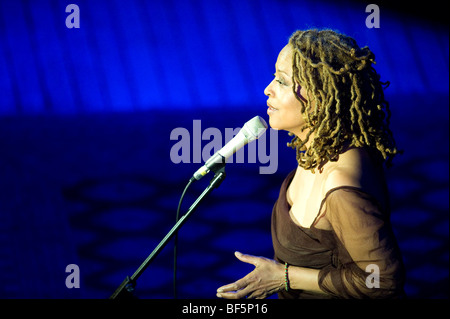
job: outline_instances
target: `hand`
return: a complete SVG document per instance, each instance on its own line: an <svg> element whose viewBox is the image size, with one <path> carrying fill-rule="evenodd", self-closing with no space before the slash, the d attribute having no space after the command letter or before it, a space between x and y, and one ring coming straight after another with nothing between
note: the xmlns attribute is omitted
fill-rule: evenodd
<svg viewBox="0 0 450 319"><path fill-rule="evenodd" d="M216 297L230 299L251 298L261 299L265 298L284 289L284 265L270 259L243 254L239 252L235 252L235 256L240 260L255 266L254 270L241 279L233 283L218 288Z"/></svg>

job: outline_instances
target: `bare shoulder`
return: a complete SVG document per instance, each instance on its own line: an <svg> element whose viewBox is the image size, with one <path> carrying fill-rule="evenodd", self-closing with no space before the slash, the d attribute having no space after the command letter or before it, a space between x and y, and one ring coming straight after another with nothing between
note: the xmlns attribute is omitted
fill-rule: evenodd
<svg viewBox="0 0 450 319"><path fill-rule="evenodd" d="M338 161L327 163L324 167L324 176L325 178L323 186L325 195L331 189L343 186L350 186L360 188L366 192L376 197L381 201L384 196L384 188L385 182L382 168L370 156L367 150L360 148L353 148L340 155Z"/></svg>

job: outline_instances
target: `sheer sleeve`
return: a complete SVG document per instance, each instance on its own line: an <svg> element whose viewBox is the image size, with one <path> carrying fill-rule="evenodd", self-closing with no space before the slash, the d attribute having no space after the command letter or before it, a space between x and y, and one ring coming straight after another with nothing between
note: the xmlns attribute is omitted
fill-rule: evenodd
<svg viewBox="0 0 450 319"><path fill-rule="evenodd" d="M383 212L374 198L358 189L350 187L343 187L329 193L326 198L325 216L331 225L337 241L337 256L338 261L322 269L319 274L319 285L322 290L335 297L342 298L397 298L403 296L404 269L400 253L389 220L388 214Z"/></svg>

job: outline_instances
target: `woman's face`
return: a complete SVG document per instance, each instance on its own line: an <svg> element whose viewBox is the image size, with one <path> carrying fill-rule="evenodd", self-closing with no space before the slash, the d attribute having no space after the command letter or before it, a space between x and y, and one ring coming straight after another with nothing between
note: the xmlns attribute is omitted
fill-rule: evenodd
<svg viewBox="0 0 450 319"><path fill-rule="evenodd" d="M269 116L269 123L272 128L278 130L285 130L293 133L298 136L301 134L301 129L305 124L301 111L301 104L294 95L292 77L293 73L292 66L292 61L293 55L291 46L288 44L279 53L275 67L276 70L275 77L269 85L265 88L264 93L268 98L267 102L268 108L267 112ZM304 88L301 88L300 93L301 98L307 96Z"/></svg>

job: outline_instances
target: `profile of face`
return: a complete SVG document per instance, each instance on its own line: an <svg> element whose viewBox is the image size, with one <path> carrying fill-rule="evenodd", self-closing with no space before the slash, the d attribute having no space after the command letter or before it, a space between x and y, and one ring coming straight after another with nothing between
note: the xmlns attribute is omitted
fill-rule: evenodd
<svg viewBox="0 0 450 319"><path fill-rule="evenodd" d="M294 84L292 80L293 70L292 66L293 56L291 45L287 44L279 53L275 66L275 77L265 89L264 94L268 97L267 104L268 108L267 113L269 116L269 123L272 128L276 130L285 130L293 133L298 136L301 134L301 130L305 123L301 111L301 103L296 97L293 91L293 86ZM304 88L302 87L299 93L301 98L307 96Z"/></svg>

